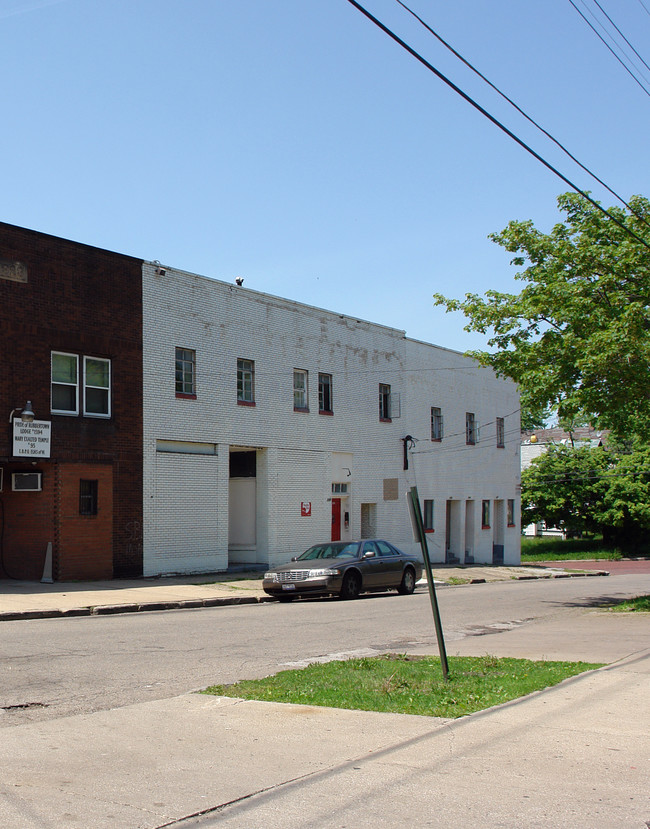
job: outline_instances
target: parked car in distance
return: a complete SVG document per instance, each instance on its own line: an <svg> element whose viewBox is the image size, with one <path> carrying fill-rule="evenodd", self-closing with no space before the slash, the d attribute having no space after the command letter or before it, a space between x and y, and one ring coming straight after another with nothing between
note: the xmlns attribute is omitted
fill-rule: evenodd
<svg viewBox="0 0 650 829"><path fill-rule="evenodd" d="M265 592L281 601L289 601L300 596L338 595L341 599L353 599L363 592L382 591L394 589L403 594L411 594L422 573L422 565L416 556L407 554L386 541L379 539L364 539L353 541L327 542L313 546L287 564L276 567L265 573L262 586Z"/></svg>

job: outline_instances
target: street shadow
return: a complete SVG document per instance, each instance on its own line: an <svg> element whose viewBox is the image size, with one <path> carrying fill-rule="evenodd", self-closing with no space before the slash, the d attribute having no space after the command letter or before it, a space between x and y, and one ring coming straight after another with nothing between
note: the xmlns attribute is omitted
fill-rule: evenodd
<svg viewBox="0 0 650 829"><path fill-rule="evenodd" d="M613 596L602 596L585 597L568 601L548 601L544 603L553 607L564 608L592 608L607 607L618 604L626 600L628 597L623 595Z"/></svg>

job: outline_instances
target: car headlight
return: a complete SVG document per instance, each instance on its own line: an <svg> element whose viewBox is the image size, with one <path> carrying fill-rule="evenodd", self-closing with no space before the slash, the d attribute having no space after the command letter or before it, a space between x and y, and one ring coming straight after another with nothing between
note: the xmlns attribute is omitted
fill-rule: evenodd
<svg viewBox="0 0 650 829"><path fill-rule="evenodd" d="M310 571L310 577L324 577L335 576L340 574L340 570L336 569L315 569Z"/></svg>
<svg viewBox="0 0 650 829"><path fill-rule="evenodd" d="M264 573L264 579L273 580L277 578L276 573L272 571L271 571Z"/></svg>

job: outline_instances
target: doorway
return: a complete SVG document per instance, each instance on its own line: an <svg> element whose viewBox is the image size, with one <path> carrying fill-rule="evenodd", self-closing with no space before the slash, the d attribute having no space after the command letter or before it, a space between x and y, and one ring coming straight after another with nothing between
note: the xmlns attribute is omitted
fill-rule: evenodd
<svg viewBox="0 0 650 829"><path fill-rule="evenodd" d="M228 543L228 564L248 564L256 562L256 548L257 528L256 524L257 504L256 475L256 451L231 451L230 455Z"/></svg>
<svg viewBox="0 0 650 829"><path fill-rule="evenodd" d="M331 504L332 504L331 540L332 541L341 541L341 498L332 498Z"/></svg>
<svg viewBox="0 0 650 829"><path fill-rule="evenodd" d="M496 565L504 563L504 539L505 517L505 506L503 500L499 499L494 501L494 521L493 550L492 563Z"/></svg>

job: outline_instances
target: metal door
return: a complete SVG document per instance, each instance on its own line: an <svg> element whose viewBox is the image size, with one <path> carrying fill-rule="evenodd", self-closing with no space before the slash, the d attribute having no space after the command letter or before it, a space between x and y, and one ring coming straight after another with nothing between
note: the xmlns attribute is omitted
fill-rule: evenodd
<svg viewBox="0 0 650 829"><path fill-rule="evenodd" d="M331 541L339 541L341 538L341 498L332 498L332 513L331 536Z"/></svg>

